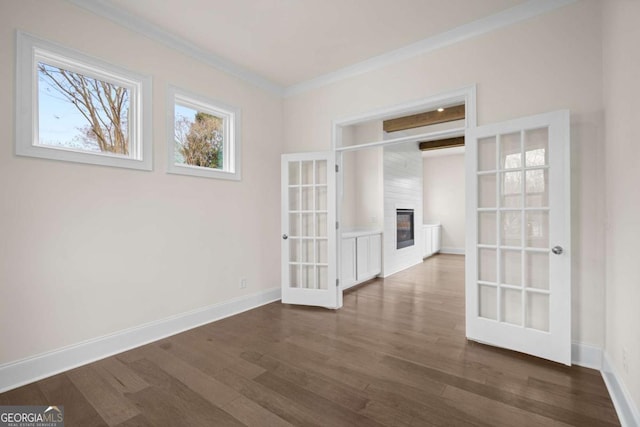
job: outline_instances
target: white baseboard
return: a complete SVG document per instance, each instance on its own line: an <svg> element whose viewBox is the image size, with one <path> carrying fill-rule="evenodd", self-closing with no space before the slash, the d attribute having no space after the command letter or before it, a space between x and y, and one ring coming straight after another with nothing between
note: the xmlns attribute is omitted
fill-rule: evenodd
<svg viewBox="0 0 640 427"><path fill-rule="evenodd" d="M156 321L65 347L42 354L2 365L0 365L0 393L93 362L176 334L196 327L240 313L266 304L281 299L281 288L274 288L254 294L237 298Z"/></svg>
<svg viewBox="0 0 640 427"><path fill-rule="evenodd" d="M439 253L444 254L449 254L464 255L465 253L465 248L452 248L444 247L440 249Z"/></svg>
<svg viewBox="0 0 640 427"><path fill-rule="evenodd" d="M635 427L640 426L640 413L625 385L619 378L605 351L603 358L602 370L601 372L620 421L622 427Z"/></svg>
<svg viewBox="0 0 640 427"><path fill-rule="evenodd" d="M601 348L585 344L574 342L572 345L572 364L601 371L602 366L602 350Z"/></svg>

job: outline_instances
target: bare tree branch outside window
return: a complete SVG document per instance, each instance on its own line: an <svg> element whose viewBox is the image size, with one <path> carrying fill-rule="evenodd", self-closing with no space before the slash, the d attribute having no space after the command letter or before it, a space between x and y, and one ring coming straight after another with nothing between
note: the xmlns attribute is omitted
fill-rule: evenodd
<svg viewBox="0 0 640 427"><path fill-rule="evenodd" d="M78 73L42 63L38 63L38 75L41 82L45 82L79 111L86 121L86 125L78 127L79 137L85 144L98 146L101 152L125 155L129 155L128 115L129 111L130 90L126 88L107 82L91 78Z"/></svg>
<svg viewBox="0 0 640 427"><path fill-rule="evenodd" d="M175 124L176 162L196 166L218 169L223 169L224 127L224 122L222 118L202 112L197 112L192 110L195 114L193 120L183 115L176 114Z"/></svg>

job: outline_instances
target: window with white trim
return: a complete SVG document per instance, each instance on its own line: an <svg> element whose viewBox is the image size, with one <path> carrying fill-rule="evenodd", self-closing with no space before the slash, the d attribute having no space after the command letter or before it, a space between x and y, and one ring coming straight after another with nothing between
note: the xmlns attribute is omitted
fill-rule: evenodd
<svg viewBox="0 0 640 427"><path fill-rule="evenodd" d="M150 105L151 79L123 69L64 47L18 32L17 36L16 113L16 155L147 170L152 170L151 110Z"/></svg>
<svg viewBox="0 0 640 427"><path fill-rule="evenodd" d="M168 93L168 172L171 173L223 179L240 180L240 109L210 100L174 87L170 87Z"/></svg>

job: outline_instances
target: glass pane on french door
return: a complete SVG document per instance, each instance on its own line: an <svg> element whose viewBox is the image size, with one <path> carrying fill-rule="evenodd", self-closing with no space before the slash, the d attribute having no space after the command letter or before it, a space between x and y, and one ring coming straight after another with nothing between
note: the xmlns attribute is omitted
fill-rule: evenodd
<svg viewBox="0 0 640 427"><path fill-rule="evenodd" d="M479 317L518 327L548 332L550 323L549 252L550 240L549 207L549 128L542 128L495 135L478 139L477 249L478 265L476 283L478 295L478 305L477 310Z"/></svg>
<svg viewBox="0 0 640 427"><path fill-rule="evenodd" d="M289 276L288 287L300 289L319 289L326 290L328 286L328 210L328 191L327 172L328 164L327 160L290 160L288 166L288 199L287 212L289 223L289 231L288 240L289 244L288 259Z"/></svg>

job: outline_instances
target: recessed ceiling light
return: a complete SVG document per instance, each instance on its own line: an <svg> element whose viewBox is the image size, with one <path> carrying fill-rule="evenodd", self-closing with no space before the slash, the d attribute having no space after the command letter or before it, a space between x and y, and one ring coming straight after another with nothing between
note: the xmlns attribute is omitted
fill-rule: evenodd
<svg viewBox="0 0 640 427"><path fill-rule="evenodd" d="M444 108L438 108L437 111L439 112L443 112L444 110Z"/></svg>

